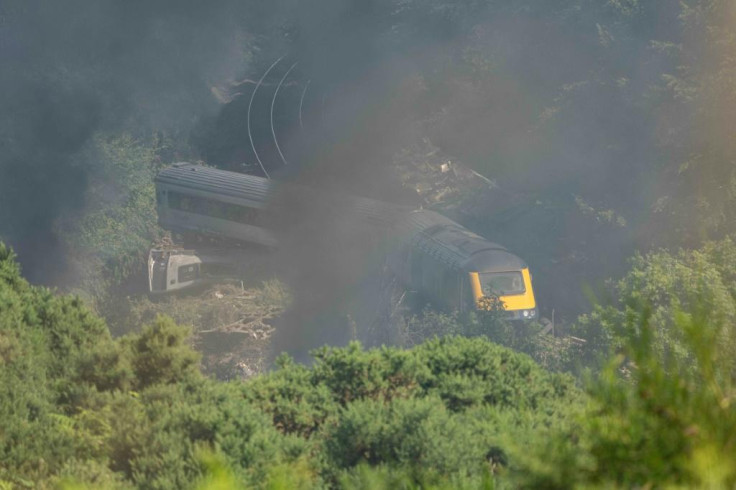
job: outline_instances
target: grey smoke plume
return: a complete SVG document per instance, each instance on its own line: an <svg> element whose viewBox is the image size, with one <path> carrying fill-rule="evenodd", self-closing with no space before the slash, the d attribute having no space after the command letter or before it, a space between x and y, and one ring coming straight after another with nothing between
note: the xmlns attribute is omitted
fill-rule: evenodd
<svg viewBox="0 0 736 490"><path fill-rule="evenodd" d="M247 36L257 36L247 2L227 1L212 5L194 1L173 1L153 2L119 0L48 2L41 0L6 0L0 6L0 122L0 237L16 247L27 275L34 281L50 284L65 270L64 254L53 231L54 222L62 213L82 207L88 176L96 163L82 159L80 152L96 131L125 131L137 137L148 137L153 131L186 132L200 116L219 110L219 104L210 89L242 72L249 60L252 44Z"/></svg>
<svg viewBox="0 0 736 490"><path fill-rule="evenodd" d="M284 57L254 98L251 123L253 141L269 173L280 179L386 200L407 201L390 168L394 154L421 135L430 138L443 152L499 182L503 190L471 216L458 216L474 229L506 245L531 262L537 283L553 297L561 291L579 290L581 280L615 274L630 251L646 242L644 212L651 204L652 161L658 156L651 106L661 73L675 70L677 59L658 56L651 48L652 40L677 39L678 10L663 2L637 2L418 0L222 1L218 2L117 0L50 2L39 0L7 0L0 5L0 141L0 236L16 246L29 276L36 281L53 283L53 272L63 273L63 251L55 245L54 224L61 213L85 206L82 197L95 163L78 156L96 131L125 131L140 137L161 130L189 140L197 157L222 168L241 171L256 168L247 130L246 111L255 83L276 59ZM296 273L296 288L310 288L322 298L342 289L341 277L359 277L361 272L333 273L367 254L350 238L324 243L343 224L323 222L319 204L295 207L290 217L306 235L289 241L292 253L284 255L284 267ZM574 197L628 217L628 227L612 231L597 226L594 219L553 211L573 203ZM606 259L574 264L587 277L571 277L561 264L589 250ZM275 108L273 125L288 165L284 165L272 140L271 106ZM300 311L326 311L335 300L320 299ZM273 103L274 89L293 62L298 62ZM512 219L491 221L487 209ZM579 307L581 298L556 298ZM557 288L554 283L570 279L570 288Z"/></svg>

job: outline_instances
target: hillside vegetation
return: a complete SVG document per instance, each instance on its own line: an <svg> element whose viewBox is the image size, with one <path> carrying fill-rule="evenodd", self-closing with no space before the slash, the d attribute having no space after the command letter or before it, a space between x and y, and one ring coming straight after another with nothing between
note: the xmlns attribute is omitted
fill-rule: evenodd
<svg viewBox="0 0 736 490"><path fill-rule="evenodd" d="M736 100L736 3L732 0L647 1L643 0L346 0L96 1L3 0L0 4L0 353L0 490L19 488L405 488L736 488ZM306 202L286 210L293 228L272 268L258 258L241 281L168 298L146 296L147 249L171 238L156 224L155 174L181 160L314 187L434 209L513 252L530 264L541 317L554 319L554 335L540 335L544 324L504 322L495 310L459 314L401 300L411 293L371 277L391 303L361 302L357 311L377 309L373 324L352 313L364 276L379 273L385 264L367 261L362 272L344 250L361 240L334 236L318 204ZM311 346L349 338L384 347L369 349L356 342L318 348L304 365L277 350L289 348L297 360Z"/></svg>
<svg viewBox="0 0 736 490"><path fill-rule="evenodd" d="M0 82L0 139L6 149L0 156L0 236L15 247L32 282L78 288L120 333L130 326L117 324L114 300L129 295L148 246L157 239L151 178L160 167L179 161L200 161L223 169L259 172L254 147L270 173L310 184L336 185L346 192L378 198L396 198L394 191L436 186L431 201L472 230L504 245L531 264L545 316L553 310L569 323L589 306L582 287L623 275L629 256L661 247L698 247L706 239L720 239L734 231L736 200L734 93L736 8L730 0L672 2L559 0L554 2L514 1L387 0L369 3L322 0L313 8L294 0L273 1L227 0L211 5L166 0L156 8L113 0L104 0L92 11L82 1L62 6L38 0L7 0L0 8L3 25L1 49L9 66ZM446 184L437 170L427 182L412 169L450 160L485 175L491 183L476 179L486 191L475 194ZM273 105L274 132L289 163L284 165L275 150L270 117L275 86L293 61L298 62ZM280 56L286 57L265 79L246 117L255 83ZM308 84L301 119L299 98Z"/></svg>
<svg viewBox="0 0 736 490"><path fill-rule="evenodd" d="M624 317L620 323L621 352L581 390L570 375L549 373L525 355L491 343L487 338L444 337L427 341L408 350L389 348L363 350L359 344L316 350L311 368L281 356L275 371L244 381L224 383L204 377L198 369L199 355L188 345L190 331L163 317L122 338L112 339L104 323L77 299L31 286L23 279L10 249L0 247L0 390L0 483L9 488L70 486L96 488L214 488L218 485L264 488L379 487L467 488L494 487L567 488L574 486L680 485L727 489L736 483L736 418L734 377L732 344L722 342L723 335L732 335L733 326L681 305L669 327L686 356L663 356L658 348L654 307Z"/></svg>

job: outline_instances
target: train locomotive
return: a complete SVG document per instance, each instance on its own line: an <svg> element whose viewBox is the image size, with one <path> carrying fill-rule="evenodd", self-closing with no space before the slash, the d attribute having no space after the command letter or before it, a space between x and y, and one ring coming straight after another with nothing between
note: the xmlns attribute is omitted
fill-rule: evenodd
<svg viewBox="0 0 736 490"><path fill-rule="evenodd" d="M396 224L395 231L399 242L390 260L392 270L402 282L446 309L464 311L472 308L485 309L492 305L488 298L497 298L511 320L530 320L539 316L528 266L524 261L501 246L487 240L437 212L426 210L416 210L403 215Z"/></svg>
<svg viewBox="0 0 736 490"><path fill-rule="evenodd" d="M486 309L489 304L487 297L497 298L510 319L535 319L538 314L529 268L524 261L500 245L491 242L438 213L430 210L418 210L358 197L333 196L337 208L360 222L374 227L384 235L388 244L387 263L394 274L405 286L420 293L438 305L450 310ZM273 184L268 179L181 162L161 171L155 180L159 226L176 233L204 235L269 247L279 246L268 214L274 192ZM220 270L238 270L238 254L174 253L153 249L149 255L149 288L152 293L168 292L197 284L210 264L217 264ZM315 191L294 188L304 200L316 195Z"/></svg>

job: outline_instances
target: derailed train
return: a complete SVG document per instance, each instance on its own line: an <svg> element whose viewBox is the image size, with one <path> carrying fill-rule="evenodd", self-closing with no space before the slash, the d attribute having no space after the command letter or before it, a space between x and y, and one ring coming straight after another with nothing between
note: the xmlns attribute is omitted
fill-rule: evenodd
<svg viewBox="0 0 736 490"><path fill-rule="evenodd" d="M363 198L333 196L342 214L348 213L357 220L380 229L390 244L387 263L400 281L446 308L464 311L473 308L485 308L489 304L484 298L497 296L511 319L532 319L538 315L530 271L524 261L501 246L489 241L434 211L412 209ZM165 229L178 233L205 235L270 247L278 246L269 214L274 188L269 180L254 176L219 170L199 165L181 163L160 171L155 180L159 224ZM149 286L152 293L171 291L191 286L211 276L213 269L228 270L238 269L238 253L199 254L194 251L168 251L152 250L149 259ZM301 189L302 195L308 197L312 191Z"/></svg>

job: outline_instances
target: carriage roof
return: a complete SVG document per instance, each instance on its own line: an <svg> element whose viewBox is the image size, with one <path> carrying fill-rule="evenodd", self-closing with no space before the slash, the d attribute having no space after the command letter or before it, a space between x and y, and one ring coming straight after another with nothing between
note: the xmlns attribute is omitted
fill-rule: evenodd
<svg viewBox="0 0 736 490"><path fill-rule="evenodd" d="M393 226L401 240L452 268L461 270L487 272L516 270L527 267L523 260L508 251L501 245L491 242L437 212L426 210L411 211L407 208L365 198L352 198L334 200L344 211L350 210L366 222L386 226ZM261 177L226 171L189 163L180 163L160 171L155 180L156 184L164 184L219 196L225 196L254 203L259 207L263 206L273 191L269 180Z"/></svg>
<svg viewBox="0 0 736 490"><path fill-rule="evenodd" d="M523 260L508 251L501 245L491 242L463 227L457 223L433 211L421 210L409 213L399 225L400 229L405 230L404 235L414 248L421 250L428 255L452 268L468 271L493 272L516 270L527 267Z"/></svg>
<svg viewBox="0 0 736 490"><path fill-rule="evenodd" d="M258 203L265 203L270 190L269 180L260 177L217 169L189 163L178 163L159 172L155 179L156 184L166 184L193 190L245 200Z"/></svg>

